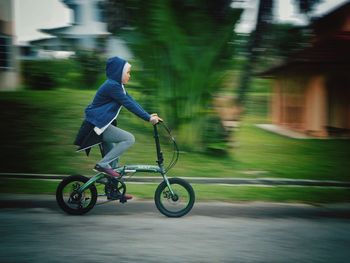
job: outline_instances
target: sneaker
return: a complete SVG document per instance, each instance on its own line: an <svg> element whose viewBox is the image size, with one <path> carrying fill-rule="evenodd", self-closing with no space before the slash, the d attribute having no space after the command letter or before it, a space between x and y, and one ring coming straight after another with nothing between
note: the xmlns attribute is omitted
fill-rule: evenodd
<svg viewBox="0 0 350 263"><path fill-rule="evenodd" d="M95 171L102 172L109 175L113 177L119 178L122 176L117 172L115 171L111 168L106 168L99 166L101 165L96 164L94 168Z"/></svg>
<svg viewBox="0 0 350 263"><path fill-rule="evenodd" d="M129 200L133 198L131 195L125 194L124 196L120 197L119 201L121 202L119 203L125 203Z"/></svg>
<svg viewBox="0 0 350 263"><path fill-rule="evenodd" d="M129 200L133 198L133 196L128 194L125 194L124 197L126 200Z"/></svg>

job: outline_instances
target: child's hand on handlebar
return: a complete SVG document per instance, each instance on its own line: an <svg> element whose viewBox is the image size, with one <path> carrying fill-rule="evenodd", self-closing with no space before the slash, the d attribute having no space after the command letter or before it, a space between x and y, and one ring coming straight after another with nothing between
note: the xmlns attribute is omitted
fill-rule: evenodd
<svg viewBox="0 0 350 263"><path fill-rule="evenodd" d="M158 122L162 122L163 120L155 113L153 114L151 114L150 123L151 121L152 125L156 125Z"/></svg>

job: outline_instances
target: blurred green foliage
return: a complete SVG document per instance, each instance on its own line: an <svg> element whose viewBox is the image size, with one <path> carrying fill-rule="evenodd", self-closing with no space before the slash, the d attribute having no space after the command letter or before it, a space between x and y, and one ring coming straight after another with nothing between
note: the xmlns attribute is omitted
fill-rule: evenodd
<svg viewBox="0 0 350 263"><path fill-rule="evenodd" d="M224 128L220 119L216 114L211 114L207 116L207 118L204 127L203 138L206 143L205 146L206 147L205 152L210 155L217 156L221 156L228 155L228 151L230 139L230 133Z"/></svg>
<svg viewBox="0 0 350 263"><path fill-rule="evenodd" d="M87 90L58 89L49 91L23 91L2 93L0 97L0 121L6 128L0 130L0 162L2 172L17 172L67 174L78 174L93 175L92 169L101 156L96 146L92 151L90 156L86 157L83 152L75 153L76 146L72 145L84 115L84 109L93 97L95 91ZM211 156L183 150L185 142L180 139L176 131L173 132L181 151L179 162L170 172L169 176L247 177L252 178L267 177L349 181L348 167L350 152L350 140L339 139L321 140L314 139L302 140L288 138L258 129L254 124L267 122L268 94L256 93L251 95L243 124L235 135L238 144L225 156L216 155ZM149 123L141 121L131 113L124 109L118 119L118 126L131 132L136 136L136 144L121 157L121 164L134 163L155 164L156 157L152 131L152 127ZM172 148L166 142L162 141L163 151L166 163L172 158ZM140 91L129 89L130 93L137 99L143 95Z"/></svg>
<svg viewBox="0 0 350 263"><path fill-rule="evenodd" d="M27 88L35 90L48 90L56 88L62 86L66 85L67 80L70 78L69 75L72 72L77 72L77 68L74 61L68 60L54 60L26 60L22 61L21 66L21 71L23 83Z"/></svg>
<svg viewBox="0 0 350 263"><path fill-rule="evenodd" d="M96 88L94 84L98 81L100 74L103 73L104 75L104 69L105 63L97 52L93 50L92 51L84 50L77 50L73 59L77 64L78 68L78 70L81 75L81 80L85 87Z"/></svg>
<svg viewBox="0 0 350 263"><path fill-rule="evenodd" d="M72 58L68 59L33 60L23 60L21 63L21 72L24 86L29 89L38 90L48 90L65 87L69 88L86 89L96 88L101 79L101 75L104 74L104 62L98 54L94 51L78 50Z"/></svg>
<svg viewBox="0 0 350 263"><path fill-rule="evenodd" d="M206 129L207 123L212 121L212 125L221 125L217 120L209 116L215 113L209 108L214 94L222 88L222 76L227 68L231 67L233 53L232 42L234 36L233 29L241 14L241 10L231 9L231 1L224 0L216 1L189 1L161 0L143 1L139 0L121 1L111 1L106 2L107 6L108 22L110 31L126 39L141 69L138 75L144 94L151 95L152 107L169 122L172 127L177 130L179 138L184 142L184 147L193 151L204 151L217 140L216 147L221 147L222 152L228 149L220 142L223 138L211 133L212 129ZM121 14L116 18L115 13ZM205 139L211 138L210 143Z"/></svg>

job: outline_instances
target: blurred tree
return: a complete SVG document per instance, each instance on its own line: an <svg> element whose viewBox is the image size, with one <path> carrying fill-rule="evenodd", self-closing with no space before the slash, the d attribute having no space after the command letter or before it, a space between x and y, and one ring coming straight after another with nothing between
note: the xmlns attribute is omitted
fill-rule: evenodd
<svg viewBox="0 0 350 263"><path fill-rule="evenodd" d="M295 0L295 4L296 3L298 7L300 12L307 15L311 12L316 5L323 1L324 0Z"/></svg>
<svg viewBox="0 0 350 263"><path fill-rule="evenodd" d="M243 68L238 89L238 101L243 107L246 97L247 91L249 87L251 80L251 76L258 57L258 49L261 45L263 34L267 34L265 33L268 32L268 28L272 21L273 0L260 0L257 18L256 27L252 33L249 40L247 48L247 53L248 55L247 60Z"/></svg>
<svg viewBox="0 0 350 263"><path fill-rule="evenodd" d="M219 122L218 118L212 118L213 113L211 107L212 93L220 89L221 74L232 62L231 58L233 54L232 43L234 26L241 14L241 10L231 8L231 0L206 1L198 0L124 0L107 0L105 5L109 30L126 38L136 58L141 61L142 69L139 73L143 86L143 94L149 94L153 109L160 109L159 113L177 130L177 136L181 138L182 145L193 150L202 150L207 148L208 132L212 131L206 124L210 119ZM218 145L222 145L222 138L215 134L210 134L212 138L210 145L216 144L212 141L217 139Z"/></svg>
<svg viewBox="0 0 350 263"><path fill-rule="evenodd" d="M96 83L99 77L99 73L103 71L103 63L101 58L96 51L92 50L76 50L75 55L73 58L78 64L79 65L79 69L82 79L82 81L86 87L95 88Z"/></svg>
<svg viewBox="0 0 350 263"><path fill-rule="evenodd" d="M64 59L60 60L56 59L57 60L41 60L35 59L33 60L25 60L21 61L21 76L23 84L29 89L38 90L49 90L58 88L63 87L68 87L72 84L69 81L69 74L76 71L77 69L76 65L73 61Z"/></svg>
<svg viewBox="0 0 350 263"><path fill-rule="evenodd" d="M274 0L260 0L256 26L255 30L252 32L247 49L248 58L242 72L238 89L238 100L242 107L244 106L246 99L248 89L251 82L253 70L257 63L258 58L261 52L263 45L270 41L270 45L272 39L276 48L280 53L283 56L290 52L295 48L297 43L302 43L306 36L300 32L296 32L296 34L292 35L288 32L291 28L287 25L283 26L272 26L273 14L272 12L273 8ZM300 13L306 14L310 13L315 5L323 0L293 0L298 7ZM265 52L263 56L267 56ZM280 39L276 38L277 35Z"/></svg>
<svg viewBox="0 0 350 263"><path fill-rule="evenodd" d="M294 54L298 51L304 49L310 45L310 40L311 34L309 29L296 27L291 24L273 24L269 26L268 34L264 35L261 46L257 50L256 58L257 57L254 67L254 72L260 72L277 65L287 58Z"/></svg>

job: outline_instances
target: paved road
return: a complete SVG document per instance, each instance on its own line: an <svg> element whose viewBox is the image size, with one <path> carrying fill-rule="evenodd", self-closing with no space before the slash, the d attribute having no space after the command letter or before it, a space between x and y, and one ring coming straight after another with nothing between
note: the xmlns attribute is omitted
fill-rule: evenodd
<svg viewBox="0 0 350 263"><path fill-rule="evenodd" d="M294 204L252 203L197 203L190 215L177 219L167 218L158 213L153 203L148 201L133 201L123 205L113 202L97 206L86 216L68 216L58 210L53 197L47 196L38 197L34 200L29 196L10 197L6 199L3 195L0 199L0 262L294 262L349 262L350 252L350 208L349 204L318 207Z"/></svg>

